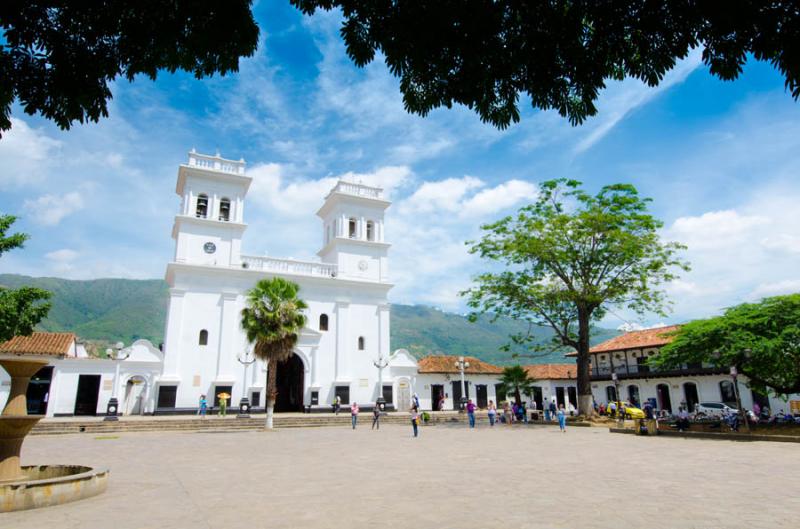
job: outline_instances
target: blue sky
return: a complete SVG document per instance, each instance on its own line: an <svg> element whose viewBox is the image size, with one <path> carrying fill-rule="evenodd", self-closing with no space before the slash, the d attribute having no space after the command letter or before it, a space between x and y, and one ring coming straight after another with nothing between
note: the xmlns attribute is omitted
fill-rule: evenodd
<svg viewBox="0 0 800 529"><path fill-rule="evenodd" d="M607 183L630 182L654 200L652 212L665 221L664 237L690 245L686 255L694 270L667 287L675 309L667 319L647 314L639 323L675 322L713 314L726 306L768 295L800 290L800 105L784 90L782 77L767 64L750 61L738 82L724 83L709 75L696 53L677 65L658 88L652 90L633 80L610 84L600 97L598 116L575 128L554 113L536 111L523 99L523 121L503 132L483 124L468 108L440 109L423 118L404 113L397 83L380 59L361 70L352 65L337 34L341 19L337 12L304 17L285 2L255 5L262 41L256 56L242 61L239 74L198 81L186 74L163 75L154 83L145 78L114 83L109 118L64 132L43 119L13 109L14 129L0 140L0 212L20 215L17 228L32 235L26 249L6 254L0 261L0 272L85 279L100 277L160 278L174 250L170 230L180 200L174 193L176 170L189 149L246 160L253 181L246 208L245 253L311 259L319 247L322 231L314 212L336 179L343 178L384 186L394 203L387 216L387 237L390 242L394 302L427 304L457 311L464 310L458 295L481 264L466 252L464 241L477 237L479 224L499 217L536 198L536 182L561 176L582 180L592 191ZM620 311L605 322L614 326L633 317Z"/></svg>

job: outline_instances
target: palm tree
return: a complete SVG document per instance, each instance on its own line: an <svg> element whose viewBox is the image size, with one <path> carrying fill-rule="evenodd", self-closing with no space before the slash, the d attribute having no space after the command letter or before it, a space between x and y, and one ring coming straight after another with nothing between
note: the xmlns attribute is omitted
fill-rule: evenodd
<svg viewBox="0 0 800 529"><path fill-rule="evenodd" d="M513 393L517 406L522 402L521 394L529 395L533 393L533 385L536 380L529 376L526 370L520 365L504 367L500 380L500 388L498 388L500 394L496 397L500 400L501 395L506 396Z"/></svg>
<svg viewBox="0 0 800 529"><path fill-rule="evenodd" d="M247 294L247 306L242 311L242 326L249 342L255 344L254 351L255 356L267 363L266 403L267 407L266 428L272 428L274 406L277 394L276 385L276 373L278 363L283 362L291 357L299 335L306 322L306 317L302 311L307 308L306 303L297 297L299 285L281 278L261 279Z"/></svg>

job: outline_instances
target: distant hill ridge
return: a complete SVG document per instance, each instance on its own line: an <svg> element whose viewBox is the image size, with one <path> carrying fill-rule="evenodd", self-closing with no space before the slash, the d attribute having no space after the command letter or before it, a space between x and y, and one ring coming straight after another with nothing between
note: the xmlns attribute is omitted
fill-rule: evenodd
<svg viewBox="0 0 800 529"><path fill-rule="evenodd" d="M0 274L0 285L15 289L24 285L40 287L53 292L52 308L47 319L40 324L41 331L72 331L83 339L130 343L138 338L145 338L157 345L163 341L168 293L167 283L162 280L102 279L90 280L71 280L58 278L34 277L12 274ZM392 304L391 317L391 349L405 348L417 357L432 353L454 355L465 354L499 365L516 364L510 353L499 350L507 342L510 335L527 328L526 324L503 318L492 324L486 317L473 324L468 322L465 317L426 306ZM519 359L523 363L574 363L565 357L564 350ZM594 329L592 343L598 343L621 333L615 330ZM548 327L534 328L537 343L545 344L550 342L553 333ZM524 348L517 347L513 352L526 354Z"/></svg>

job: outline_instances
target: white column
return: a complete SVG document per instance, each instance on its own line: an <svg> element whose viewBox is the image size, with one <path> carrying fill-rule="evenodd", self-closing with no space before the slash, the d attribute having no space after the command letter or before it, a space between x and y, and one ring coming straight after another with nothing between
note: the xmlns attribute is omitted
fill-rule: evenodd
<svg viewBox="0 0 800 529"><path fill-rule="evenodd" d="M221 295L221 308L219 334L217 357L217 369L216 374L217 378L231 378L238 381L240 374L235 366L241 366L236 359L240 352L236 338L237 325L236 319L237 315L236 306L237 293L233 292L223 292Z"/></svg>
<svg viewBox="0 0 800 529"><path fill-rule="evenodd" d="M379 356L387 360L391 354L390 349L390 307L388 303L378 305L378 322Z"/></svg>
<svg viewBox="0 0 800 529"><path fill-rule="evenodd" d="M336 305L336 360L335 379L340 380L348 377L348 366L347 358L351 349L348 345L349 334L348 331L348 324L349 302L338 301Z"/></svg>
<svg viewBox="0 0 800 529"><path fill-rule="evenodd" d="M183 307L185 291L173 288L170 291L169 307L168 305L164 350L164 375L179 376L180 357L181 353L180 346L183 328Z"/></svg>
<svg viewBox="0 0 800 529"><path fill-rule="evenodd" d="M366 232L366 221L365 217L361 216L359 220L359 224L357 229L358 233L358 238L361 240L365 240L367 239Z"/></svg>
<svg viewBox="0 0 800 529"><path fill-rule="evenodd" d="M318 346L312 346L311 349L311 386L319 387L319 383L318 379L319 369L317 364L318 362Z"/></svg>

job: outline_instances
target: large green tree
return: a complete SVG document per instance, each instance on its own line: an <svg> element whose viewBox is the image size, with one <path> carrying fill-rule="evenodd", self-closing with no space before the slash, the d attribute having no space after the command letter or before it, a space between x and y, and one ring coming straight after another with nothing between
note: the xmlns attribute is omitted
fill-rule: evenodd
<svg viewBox="0 0 800 529"><path fill-rule="evenodd" d="M11 289L0 286L0 343L19 335L30 335L38 323L47 316L50 306L47 301L50 297L50 292L42 289L30 287L23 287L16 289ZM28 234L20 233L6 234L17 219L11 215L0 215L0 256L10 250L23 247L24 243L28 238Z"/></svg>
<svg viewBox="0 0 800 529"><path fill-rule="evenodd" d="M678 243L662 241L657 232L663 224L648 213L649 199L641 198L633 186L621 184L605 186L595 196L582 191L580 182L561 179L541 183L539 198L534 204L521 208L518 213L482 227L484 234L481 240L469 243L473 252L488 260L488 268L495 270L476 276L474 287L464 292L474 317L479 313L489 313L494 317L507 316L536 325L548 325L554 330L556 342L577 350L577 379L579 413L593 414L590 378L590 324L602 317L610 307L622 307L640 313L651 312L664 313L668 304L661 286L675 278L675 271L689 268L676 254L684 247ZM524 343L530 340L530 335L511 336L516 343Z"/></svg>
<svg viewBox="0 0 800 529"><path fill-rule="evenodd" d="M526 370L519 365L505 367L500 378L500 386L498 389L498 398L513 394L516 404L519 405L522 401L521 394L530 395L533 391L533 386L535 379L529 376Z"/></svg>
<svg viewBox="0 0 800 529"><path fill-rule="evenodd" d="M274 406L277 395L276 378L278 364L289 359L293 353L301 331L307 320L302 311L307 308L306 302L298 298L299 285L279 277L261 280L248 292L246 306L242 311L242 326L249 341L254 344L254 354L267 364L267 376L266 391L267 407L266 428L272 428Z"/></svg>
<svg viewBox="0 0 800 529"><path fill-rule="evenodd" d="M399 78L406 110L423 115L438 107L462 104L476 111L483 120L502 128L520 120L519 101L524 93L533 107L556 110L576 125L596 113L595 101L609 79L635 78L655 87L669 70L694 47L703 47L703 59L711 74L725 80L737 79L748 57L769 62L783 74L787 88L796 99L800 94L800 55L796 50L800 34L800 8L796 0L673 1L621 0L559 0L541 1L507 0L292 0L293 4L309 15L319 9L341 8L345 17L341 31L350 58L361 67L381 53L390 71Z"/></svg>
<svg viewBox="0 0 800 529"><path fill-rule="evenodd" d="M746 303L727 309L722 316L689 322L676 331L673 341L661 348L660 353L649 360L657 366L667 368L675 367L685 363L706 362L722 367L735 366L740 374L746 375L749 379L748 386L764 394L770 392L781 395L800 392L800 294L766 298L757 303Z"/></svg>
<svg viewBox="0 0 800 529"><path fill-rule="evenodd" d="M193 73L197 78L237 71L240 57L252 55L256 49L259 31L251 12L251 0L100 0L89 2L22 0L4 0L0 5L0 130L9 130L11 104L16 100L28 114L40 114L67 130L73 122L96 121L108 115L107 102L112 96L109 83L120 76L132 81L140 73L154 80L160 70L172 72L182 70Z"/></svg>

